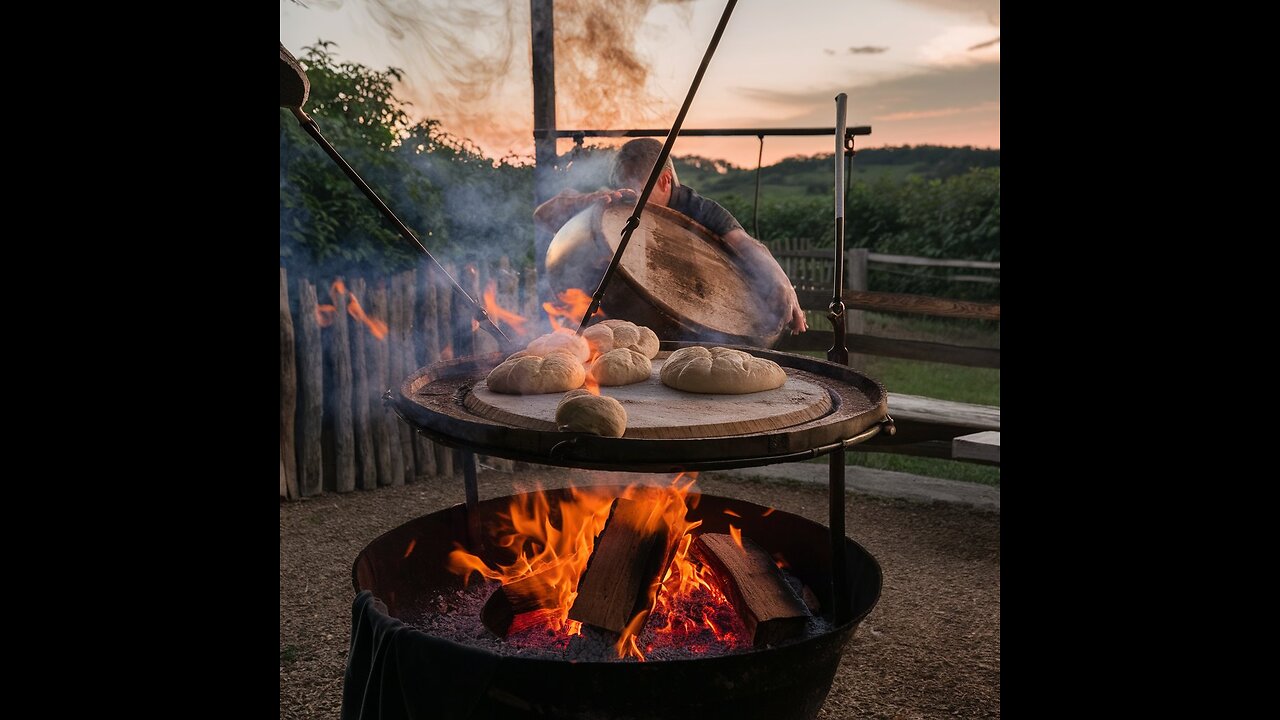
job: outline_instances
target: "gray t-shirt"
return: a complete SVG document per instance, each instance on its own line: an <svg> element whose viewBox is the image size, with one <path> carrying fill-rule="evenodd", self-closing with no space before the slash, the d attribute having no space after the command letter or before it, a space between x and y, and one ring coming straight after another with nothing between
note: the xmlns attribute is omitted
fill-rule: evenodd
<svg viewBox="0 0 1280 720"><path fill-rule="evenodd" d="M668 207L691 218L721 237L735 229L742 229L742 225L724 208L716 202L698 195L691 187L679 185L672 188Z"/></svg>

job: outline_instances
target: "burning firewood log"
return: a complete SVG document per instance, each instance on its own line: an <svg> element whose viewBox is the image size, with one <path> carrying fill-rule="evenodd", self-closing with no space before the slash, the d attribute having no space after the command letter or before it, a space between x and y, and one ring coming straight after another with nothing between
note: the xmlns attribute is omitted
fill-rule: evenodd
<svg viewBox="0 0 1280 720"><path fill-rule="evenodd" d="M557 599L556 589L547 581L554 571L544 571L501 586L492 593L481 610L481 619L486 628L500 638L506 637L515 617L520 614L554 607Z"/></svg>
<svg viewBox="0 0 1280 720"><path fill-rule="evenodd" d="M694 542L691 552L695 559L714 570L712 580L733 604L757 647L777 643L804 634L810 613L804 602L791 590L770 555L749 538L744 537L740 546L731 535L704 533Z"/></svg>
<svg viewBox="0 0 1280 720"><path fill-rule="evenodd" d="M664 573L674 554L679 538L674 537L657 504L643 500L619 499L614 501L609 519L597 540L594 550L579 582L578 593L568 617L617 635L621 634L633 617L651 606Z"/></svg>

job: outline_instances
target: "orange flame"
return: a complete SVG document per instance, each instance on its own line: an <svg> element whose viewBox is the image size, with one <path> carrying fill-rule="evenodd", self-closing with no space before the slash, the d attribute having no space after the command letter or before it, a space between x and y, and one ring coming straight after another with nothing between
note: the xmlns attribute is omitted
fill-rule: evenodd
<svg viewBox="0 0 1280 720"><path fill-rule="evenodd" d="M559 527L552 523L552 509L547 495L541 491L514 497L507 513L499 516L510 522L494 539L494 544L515 553L515 560L509 564L492 567L457 544L449 556L448 566L450 570L463 576L465 585L473 571L486 578L507 584L538 573L546 573L547 586L554 589L557 597L545 599L544 605L554 611L547 614L549 628L571 635L580 633L580 623L568 620L568 612L576 598L578 581L594 547L596 536L602 531L614 497L590 488L583 489L569 488L569 499L558 502Z"/></svg>
<svg viewBox="0 0 1280 720"><path fill-rule="evenodd" d="M496 296L496 282L490 279L483 294L483 302L485 310L495 322L499 321L504 322L514 330L517 335L523 336L527 332L524 326L526 319L518 314L504 308L497 303Z"/></svg>
<svg viewBox="0 0 1280 720"><path fill-rule="evenodd" d="M745 552L745 548L743 543L741 531L734 525L730 524L728 528L730 536L737 546Z"/></svg>
<svg viewBox="0 0 1280 720"><path fill-rule="evenodd" d="M741 518L740 514L730 509L725 508L723 511L724 514L732 516Z"/></svg>
<svg viewBox="0 0 1280 720"><path fill-rule="evenodd" d="M334 316L336 312L336 307L330 303L316 306L316 316L317 324L322 328L331 326L334 321Z"/></svg>
<svg viewBox="0 0 1280 720"><path fill-rule="evenodd" d="M544 491L514 497L507 513L500 516L510 524L497 532L492 544L508 550L516 558L508 564L491 565L457 544L449 556L448 568L468 581L472 573L507 584L538 573L555 594L541 602L545 609L521 618L520 627L534 625L567 635L581 634L581 623L567 619L576 596L578 583L606 521L615 496L599 488L568 488L568 498L559 500L556 509ZM711 571L690 561L688 552L701 521L688 521L687 512L697 506L700 496L692 490L697 473L679 473L667 487L631 485L619 497L646 502L650 509L645 524L653 529L664 524L670 529L670 537L679 538L673 560L661 578L648 589L648 604L632 618L614 646L619 657L646 659L636 639L651 613L661 610L668 622L655 633L688 632L693 624L708 628L719 638L726 632L705 614L695 622L682 614L681 627L676 627L670 607L696 591L709 593L713 600L731 608L729 601L705 578Z"/></svg>
<svg viewBox="0 0 1280 720"><path fill-rule="evenodd" d="M599 396L600 394L600 385L590 373L588 373L585 378L583 388L585 389L591 394Z"/></svg>
<svg viewBox="0 0 1280 720"><path fill-rule="evenodd" d="M406 559L411 555L415 548L416 544L416 538L411 540L404 554L403 558Z"/></svg>
<svg viewBox="0 0 1280 720"><path fill-rule="evenodd" d="M348 306L348 312L350 316L364 324L375 338L380 340L384 340L388 333L388 326L385 322L369 317L365 312L354 294L348 294L349 301Z"/></svg>
<svg viewBox="0 0 1280 720"><path fill-rule="evenodd" d="M388 333L388 327L385 322L371 318L366 314L355 295L347 290L344 282L340 279L336 279L330 287L330 294L333 304L318 305L316 309L317 322L320 327L328 327L332 325L338 306L342 304L342 297L347 296L347 310L349 315L366 326L374 337L380 340L384 340Z"/></svg>
<svg viewBox="0 0 1280 720"><path fill-rule="evenodd" d="M772 514L777 510L773 507L769 507L762 513L761 517L767 517Z"/></svg>
<svg viewBox="0 0 1280 720"><path fill-rule="evenodd" d="M590 306L592 300L592 296L577 288L569 288L558 295L558 303L543 303L543 308L547 315L553 329L575 332L580 324L584 315ZM602 310L598 309L592 317L606 317Z"/></svg>

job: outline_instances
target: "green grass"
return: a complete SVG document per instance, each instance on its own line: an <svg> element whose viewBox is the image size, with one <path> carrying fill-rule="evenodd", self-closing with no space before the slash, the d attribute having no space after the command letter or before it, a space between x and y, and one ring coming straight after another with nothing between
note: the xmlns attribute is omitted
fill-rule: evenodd
<svg viewBox="0 0 1280 720"><path fill-rule="evenodd" d="M874 356L867 356L863 373L883 383L890 394L890 414L893 393L916 395L960 402L1000 406L1000 373L999 369L979 368ZM867 313L866 334L987 347L999 347L999 329L992 323L897 316L875 313ZM983 484L1000 487L1000 468L957 461L882 453L847 451L847 464ZM824 352L810 352L805 354L825 359ZM830 327L825 323L821 325L810 324L812 328ZM810 462L828 462L825 457Z"/></svg>

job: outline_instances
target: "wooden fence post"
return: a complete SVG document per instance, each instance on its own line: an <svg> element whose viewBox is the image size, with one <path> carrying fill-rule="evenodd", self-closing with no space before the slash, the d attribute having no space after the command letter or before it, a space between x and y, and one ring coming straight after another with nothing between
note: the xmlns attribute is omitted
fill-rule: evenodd
<svg viewBox="0 0 1280 720"><path fill-rule="evenodd" d="M405 322L404 339L404 377L400 379L401 383L420 368L418 357L416 337L419 331L417 326L418 310L418 276L419 270L406 270L404 284L404 306L403 317ZM410 442L409 447L412 454L415 470L413 478L436 475L435 462L430 443L413 428L406 425L410 431Z"/></svg>
<svg viewBox="0 0 1280 720"><path fill-rule="evenodd" d="M334 489L341 494L355 490L355 446L352 407L352 377L349 320L347 309L348 298L346 292L338 292L337 288L332 288L330 293L335 309L328 335L328 347L332 365L332 383L328 397L327 411L332 412L333 451L334 457Z"/></svg>
<svg viewBox="0 0 1280 720"><path fill-rule="evenodd" d="M434 278L437 291L437 306L438 312L437 319L438 335L443 359L452 359L458 357L454 334L453 309L454 292L447 276L440 275ZM447 263L442 265L449 276L455 276L455 269L452 263Z"/></svg>
<svg viewBox="0 0 1280 720"><path fill-rule="evenodd" d="M471 338L471 352L467 354L481 355L496 352L499 348L497 343L487 330L481 327L475 322L472 307L463 308L467 320L459 320L465 323ZM474 262L470 262L464 267L462 284L467 293L479 302L483 302L479 266Z"/></svg>
<svg viewBox="0 0 1280 720"><path fill-rule="evenodd" d="M436 314L434 318L437 329L437 336L440 347L439 359L450 359L454 358L452 308L453 290L448 278L433 269L431 282L436 294ZM437 454L437 470L439 475L450 477L455 474L455 466L453 460L454 453L449 449L445 448L442 453ZM443 268L452 275L454 267L450 264L445 264Z"/></svg>
<svg viewBox="0 0 1280 720"><path fill-rule="evenodd" d="M845 267L845 278L844 287L846 291L866 291L868 287L867 277L868 273L868 249L864 248L846 249L844 261ZM846 310L847 316L847 333L851 335L866 335L865 310ZM863 354L851 354L849 359L850 367L860 370L866 369L867 356Z"/></svg>
<svg viewBox="0 0 1280 720"><path fill-rule="evenodd" d="M323 405L323 383L321 338L316 312L317 302L315 286L305 278L299 278L298 339L299 392L301 399L298 422L298 454L297 467L300 495L305 497L321 494L323 486L321 441Z"/></svg>
<svg viewBox="0 0 1280 720"><path fill-rule="evenodd" d="M392 341L390 352L388 387L394 392L403 382L407 375L405 367L405 342L408 334L405 313L405 274L401 273L392 277L392 293L389 299L392 322L390 337ZM398 435L402 475L397 485L413 481L415 474L415 468L412 443L413 439L413 430L397 416L391 413L390 417Z"/></svg>
<svg viewBox="0 0 1280 720"><path fill-rule="evenodd" d="M415 319L415 326L419 340L417 344L419 366L427 366L440 360L440 345L438 341L438 323L437 290L432 266L424 264L417 271L417 305ZM445 474L445 466L451 467L451 462L446 462L446 457L450 454L445 446L431 441L433 464L432 474Z"/></svg>
<svg viewBox="0 0 1280 720"><path fill-rule="evenodd" d="M537 292L537 274L536 267L531 265L523 269L523 300L521 313L528 321L526 325L529 340L544 334L540 331L544 323L542 319L544 314L539 302Z"/></svg>
<svg viewBox="0 0 1280 720"><path fill-rule="evenodd" d="M353 367L354 389L353 401L357 475L360 490L376 489L378 476L370 418L370 404L378 401L376 392L371 394L369 379L369 358L372 353L368 344L381 342L373 337L370 329L360 324L353 324ZM357 278L352 281L350 289L356 301L362 303L362 308L369 302L366 283L363 278Z"/></svg>
<svg viewBox="0 0 1280 720"><path fill-rule="evenodd" d="M404 481L404 461L400 446L399 421L391 409L384 406L381 400L382 393L390 387L392 348L394 333L394 323L393 305L390 301L388 285L394 278L388 278L373 292L372 307L375 317L387 323L388 333L385 340L374 345L376 352L378 385L374 392L377 422L373 423L376 431L375 439L378 464L379 485L402 485ZM381 435L380 442L377 435Z"/></svg>
<svg viewBox="0 0 1280 720"><path fill-rule="evenodd" d="M295 434L297 403L297 377L295 339L288 294L288 283L286 269L280 267L280 428L282 497L296 500L299 496L297 469L297 448Z"/></svg>

